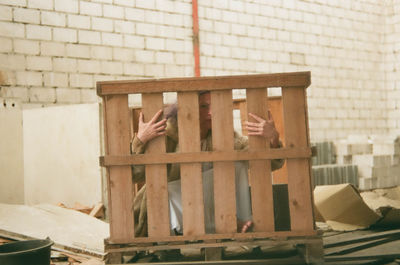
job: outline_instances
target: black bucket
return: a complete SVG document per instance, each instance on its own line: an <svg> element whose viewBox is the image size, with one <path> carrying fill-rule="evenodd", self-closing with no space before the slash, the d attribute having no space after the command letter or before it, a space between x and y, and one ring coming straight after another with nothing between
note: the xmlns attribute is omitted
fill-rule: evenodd
<svg viewBox="0 0 400 265"><path fill-rule="evenodd" d="M47 239L45 240L35 240L19 241L0 245L0 264L3 265L50 265L50 257L51 247L53 244L52 240Z"/></svg>

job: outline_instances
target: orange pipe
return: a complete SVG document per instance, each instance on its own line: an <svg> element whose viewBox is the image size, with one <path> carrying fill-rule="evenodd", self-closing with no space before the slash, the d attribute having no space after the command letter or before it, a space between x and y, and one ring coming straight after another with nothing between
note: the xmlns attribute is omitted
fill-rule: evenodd
<svg viewBox="0 0 400 265"><path fill-rule="evenodd" d="M194 65L194 71L195 77L199 77L200 75L200 59L199 38L199 28L198 7L198 1L196 0L192 0L192 10L193 30L193 45Z"/></svg>

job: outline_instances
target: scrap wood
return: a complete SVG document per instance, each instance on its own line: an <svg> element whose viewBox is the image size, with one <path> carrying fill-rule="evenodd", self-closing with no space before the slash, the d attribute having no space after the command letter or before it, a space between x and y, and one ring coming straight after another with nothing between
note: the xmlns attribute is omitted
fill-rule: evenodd
<svg viewBox="0 0 400 265"><path fill-rule="evenodd" d="M103 218L104 216L104 205L101 203L99 203L95 206L91 207L83 205L78 202L77 201L74 205L74 207L68 207L64 204L62 203L58 203L57 206L64 208L78 211L89 215L98 218Z"/></svg>
<svg viewBox="0 0 400 265"><path fill-rule="evenodd" d="M99 203L94 207L93 208L89 214L91 216L98 218L103 218L104 216L104 205L101 203Z"/></svg>

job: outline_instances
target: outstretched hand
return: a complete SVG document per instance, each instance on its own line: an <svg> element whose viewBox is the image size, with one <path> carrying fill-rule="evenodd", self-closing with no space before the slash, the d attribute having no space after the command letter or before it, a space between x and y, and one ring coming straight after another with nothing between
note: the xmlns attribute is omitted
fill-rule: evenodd
<svg viewBox="0 0 400 265"><path fill-rule="evenodd" d="M256 122L252 122L246 121L245 124L249 136L260 136L269 139L271 144L271 147L278 147L279 145L279 134L276 129L274 121L270 112L269 110L268 112L268 119L266 120L252 113L249 113L249 117L250 116L256 120Z"/></svg>
<svg viewBox="0 0 400 265"><path fill-rule="evenodd" d="M164 119L163 119L157 122L162 113L162 110L159 110L152 118L149 122L145 123L143 118L143 114L141 111L139 117L138 131L137 136L141 142L145 144L146 143L156 137L161 135L165 135L166 121L168 120Z"/></svg>

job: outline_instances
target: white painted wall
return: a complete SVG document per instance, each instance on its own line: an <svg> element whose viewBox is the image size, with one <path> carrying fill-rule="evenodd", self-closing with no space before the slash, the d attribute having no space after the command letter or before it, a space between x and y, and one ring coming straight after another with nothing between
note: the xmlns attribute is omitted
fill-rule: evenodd
<svg viewBox="0 0 400 265"><path fill-rule="evenodd" d="M24 181L23 158L22 112L19 100L9 99L0 99L0 203L9 203L16 204L24 202Z"/></svg>
<svg viewBox="0 0 400 265"><path fill-rule="evenodd" d="M70 207L76 202L90 206L102 201L101 179L101 169L99 165L100 147L99 104L83 104L31 109L23 110L24 128L24 157L25 179L25 203L30 205L41 203L63 203Z"/></svg>

